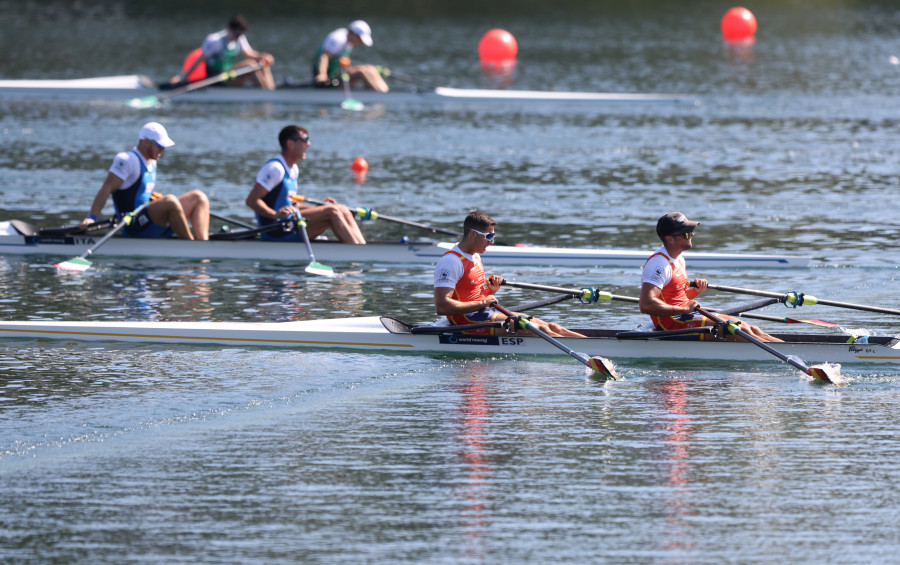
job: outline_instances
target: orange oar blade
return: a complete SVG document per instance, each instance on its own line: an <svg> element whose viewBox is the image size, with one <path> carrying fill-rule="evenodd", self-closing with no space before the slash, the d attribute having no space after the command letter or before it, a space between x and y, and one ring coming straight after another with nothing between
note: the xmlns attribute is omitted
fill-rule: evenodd
<svg viewBox="0 0 900 565"><path fill-rule="evenodd" d="M813 320L798 320L789 318L785 318L786 323L804 323L826 327L838 327L838 324L820 320L817 319Z"/></svg>
<svg viewBox="0 0 900 565"><path fill-rule="evenodd" d="M586 364L591 369L600 375L614 380L620 378L613 363L607 359L599 356L595 356L590 358Z"/></svg>
<svg viewBox="0 0 900 565"><path fill-rule="evenodd" d="M813 377L828 383L836 384L840 384L842 381L839 364L823 363L808 367L808 374Z"/></svg>

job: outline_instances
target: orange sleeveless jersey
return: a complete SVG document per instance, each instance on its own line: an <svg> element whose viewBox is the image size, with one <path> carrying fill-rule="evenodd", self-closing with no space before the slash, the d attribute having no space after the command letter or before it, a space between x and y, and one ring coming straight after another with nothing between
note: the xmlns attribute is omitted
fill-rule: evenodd
<svg viewBox="0 0 900 565"><path fill-rule="evenodd" d="M690 285L690 281L685 271L681 268L666 255L662 253L655 253L649 257L647 261L658 255L666 259L672 268L672 278L661 290L661 298L667 305L687 306L691 299L687 294ZM712 321L704 317L700 317L684 321L676 317L666 316L662 317L656 316L650 316L654 325L665 330L672 330L688 328L701 327L708 325L712 325Z"/></svg>
<svg viewBox="0 0 900 565"><path fill-rule="evenodd" d="M450 250L444 254L453 254L460 258L463 265L464 271L463 275L457 282L452 297L457 300L465 302L480 300L489 295L488 291L485 287L485 275L483 265L479 262L477 263L468 259L456 251ZM455 325L464 325L474 323L464 315L447 316L448 320Z"/></svg>

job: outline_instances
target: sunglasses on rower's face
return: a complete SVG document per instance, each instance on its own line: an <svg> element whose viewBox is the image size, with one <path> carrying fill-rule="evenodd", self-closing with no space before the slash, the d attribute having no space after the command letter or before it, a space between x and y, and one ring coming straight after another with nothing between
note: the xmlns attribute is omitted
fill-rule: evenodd
<svg viewBox="0 0 900 565"><path fill-rule="evenodd" d="M292 141L299 142L307 144L311 142L309 136L305 136L307 137L300 137L290 138Z"/></svg>
<svg viewBox="0 0 900 565"><path fill-rule="evenodd" d="M671 236L676 237L681 236L685 239L689 240L692 239L693 235L694 235L693 232L686 232L682 233L678 233L670 234Z"/></svg>
<svg viewBox="0 0 900 565"><path fill-rule="evenodd" d="M496 235L496 233L486 233L475 230L470 228L470 232L471 231L480 235L481 235L486 238L488 242L493 242Z"/></svg>

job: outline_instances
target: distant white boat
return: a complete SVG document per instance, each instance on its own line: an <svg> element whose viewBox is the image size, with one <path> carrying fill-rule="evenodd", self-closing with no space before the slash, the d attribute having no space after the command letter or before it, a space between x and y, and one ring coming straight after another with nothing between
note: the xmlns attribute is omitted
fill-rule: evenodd
<svg viewBox="0 0 900 565"><path fill-rule="evenodd" d="M95 261L104 256L228 260L276 261L283 262L295 259L299 262L310 260L303 244L295 242L274 242L251 239L192 241L177 239L153 239L113 237L91 257ZM630 250L500 245L496 244L489 247L483 256L486 264L500 266L506 265L567 267L642 266L654 250ZM415 241L373 242L362 245L346 244L331 240L314 240L313 245L316 260L327 263L435 263L456 242ZM24 222L13 220L0 222L0 255L48 255L64 259L83 254L102 237L95 234L41 235L38 229ZM807 267L810 257L781 255L702 253L685 253L692 267L697 270L709 268L790 268Z"/></svg>
<svg viewBox="0 0 900 565"><path fill-rule="evenodd" d="M352 98L364 104L467 101L502 102L585 102L591 103L620 102L695 102L695 97L674 94L630 93L604 93L515 90L467 89L442 87L431 88L418 87L415 91L397 89L384 93L367 90L352 90ZM0 96L15 96L65 98L86 98L124 100L154 96L165 98L174 91L161 89L148 77L141 75L122 75L116 76L60 80L0 80ZM272 91L249 87L237 88L210 86L172 97L172 100L191 102L263 102L289 104L338 105L346 98L342 89L284 85Z"/></svg>

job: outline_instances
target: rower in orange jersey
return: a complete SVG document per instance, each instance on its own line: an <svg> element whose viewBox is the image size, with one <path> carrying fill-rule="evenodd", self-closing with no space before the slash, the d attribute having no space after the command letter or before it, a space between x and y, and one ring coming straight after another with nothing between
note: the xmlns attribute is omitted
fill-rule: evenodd
<svg viewBox="0 0 900 565"><path fill-rule="evenodd" d="M473 211L464 219L463 236L460 242L438 260L434 274L434 301L437 314L444 316L454 325L465 325L504 320L507 316L490 306L498 301L494 295L503 282L502 276L492 275L486 279L480 256L493 243L497 222L481 211ZM585 337L556 324L532 318L531 322L540 330L554 337ZM508 335L504 328L481 328L465 332L473 334ZM518 335L531 335L527 331L519 330Z"/></svg>
<svg viewBox="0 0 900 565"><path fill-rule="evenodd" d="M681 253L692 248L694 231L699 222L690 221L681 212L672 212L658 219L656 231L663 244L646 262L643 271L639 307L642 313L650 315L652 321L659 330L671 330L711 326L716 323L695 311L701 304L694 299L706 290L708 283L705 279L695 279L693 288L686 272L685 260ZM774 342L783 341L764 332L756 326L741 321L741 329L760 340ZM738 320L732 316L719 315L723 319ZM727 339L743 341L740 337L728 336ZM701 340L705 334L699 334Z"/></svg>

